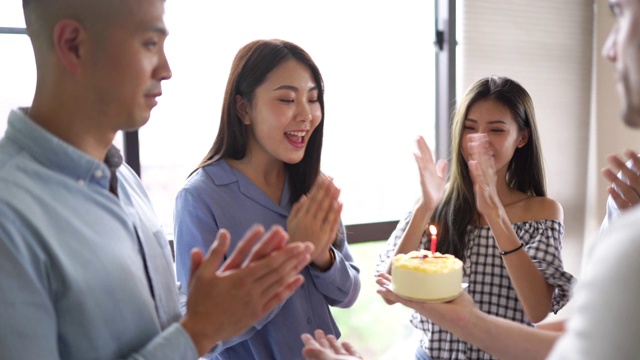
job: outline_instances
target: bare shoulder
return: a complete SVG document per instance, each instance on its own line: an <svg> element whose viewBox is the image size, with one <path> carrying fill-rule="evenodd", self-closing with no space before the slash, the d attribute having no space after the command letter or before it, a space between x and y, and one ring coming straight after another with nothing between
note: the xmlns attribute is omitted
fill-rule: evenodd
<svg viewBox="0 0 640 360"><path fill-rule="evenodd" d="M551 198L538 196L531 196L513 205L507 210L511 222L514 223L526 221L547 220L556 220L562 223L564 220L563 208L559 202Z"/></svg>
<svg viewBox="0 0 640 360"><path fill-rule="evenodd" d="M559 202L553 199L547 197L541 196L536 196L531 199L534 201L533 206L536 210L539 215L539 220L557 220L564 223L564 211L561 206Z"/></svg>

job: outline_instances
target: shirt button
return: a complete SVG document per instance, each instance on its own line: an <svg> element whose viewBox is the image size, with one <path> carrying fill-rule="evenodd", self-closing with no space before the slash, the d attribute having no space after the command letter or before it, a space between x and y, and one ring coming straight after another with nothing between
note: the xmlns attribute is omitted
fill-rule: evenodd
<svg viewBox="0 0 640 360"><path fill-rule="evenodd" d="M99 169L94 172L94 177L99 178L103 176L103 171Z"/></svg>
<svg viewBox="0 0 640 360"><path fill-rule="evenodd" d="M310 324L308 325L312 324L312 320L309 316L307 319L307 324Z"/></svg>
<svg viewBox="0 0 640 360"><path fill-rule="evenodd" d="M83 186L85 185L85 181L82 179L78 179L77 182L78 185Z"/></svg>

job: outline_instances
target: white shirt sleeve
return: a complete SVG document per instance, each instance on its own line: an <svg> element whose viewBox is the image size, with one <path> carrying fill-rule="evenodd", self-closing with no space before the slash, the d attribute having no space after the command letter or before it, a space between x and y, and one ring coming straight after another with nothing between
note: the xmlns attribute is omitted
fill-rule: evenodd
<svg viewBox="0 0 640 360"><path fill-rule="evenodd" d="M567 323L567 329L550 354L550 359L637 359L640 352L640 313L637 309L638 298L640 298L640 282L637 277L640 272L640 207L625 213L612 225L604 236L599 237L576 288L574 297L575 307L573 315Z"/></svg>

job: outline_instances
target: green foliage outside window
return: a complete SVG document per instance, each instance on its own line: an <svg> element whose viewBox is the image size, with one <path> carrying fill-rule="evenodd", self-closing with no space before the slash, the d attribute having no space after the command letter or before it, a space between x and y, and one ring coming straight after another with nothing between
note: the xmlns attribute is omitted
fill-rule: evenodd
<svg viewBox="0 0 640 360"><path fill-rule="evenodd" d="M376 292L378 286L375 282L375 267L378 260L378 255L385 245L384 241L350 244L350 249L360 270L362 288L358 300L351 308L345 309L332 308L332 313L342 333L341 340L347 341L353 344L363 356L364 359L373 360L400 360L413 359L420 336L408 321L412 311L398 304L389 307Z"/></svg>

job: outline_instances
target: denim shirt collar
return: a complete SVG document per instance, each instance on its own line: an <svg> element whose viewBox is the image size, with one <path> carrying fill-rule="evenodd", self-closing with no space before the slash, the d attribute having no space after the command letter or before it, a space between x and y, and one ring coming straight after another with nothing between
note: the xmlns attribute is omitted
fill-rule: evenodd
<svg viewBox="0 0 640 360"><path fill-rule="evenodd" d="M96 160L47 131L27 116L28 108L13 109L9 115L8 125L5 136L6 139L13 142L26 151L38 162L56 172L64 175L81 185L93 183L108 190L110 175L108 166L104 163Z"/></svg>
<svg viewBox="0 0 640 360"><path fill-rule="evenodd" d="M230 166L226 160L221 160L207 166L201 170L206 172L218 186L225 185L237 182L241 192L263 206L283 215L288 216L291 209L290 201L291 195L288 175L286 178L282 195L279 205L270 199L263 191L241 172ZM212 170L217 167L217 171Z"/></svg>

